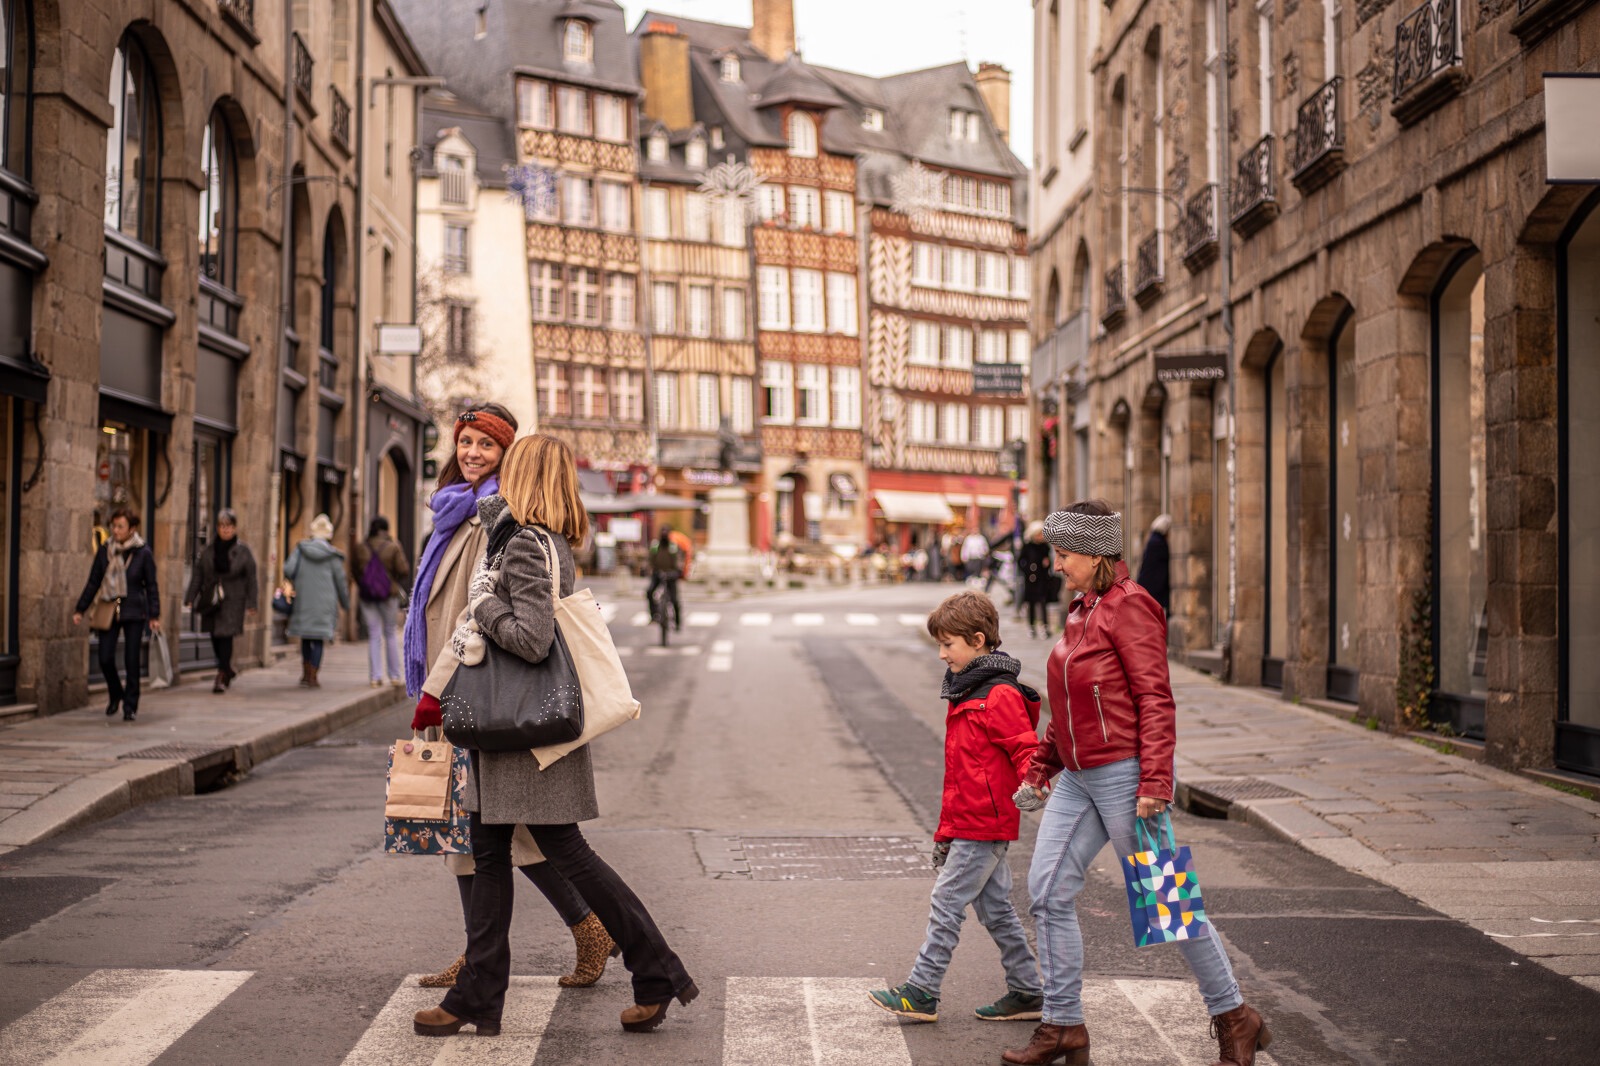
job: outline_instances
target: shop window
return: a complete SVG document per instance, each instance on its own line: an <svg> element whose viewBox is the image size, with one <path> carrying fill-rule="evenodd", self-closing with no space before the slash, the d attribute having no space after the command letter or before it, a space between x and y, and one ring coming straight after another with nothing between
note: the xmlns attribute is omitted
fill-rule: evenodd
<svg viewBox="0 0 1600 1066"><path fill-rule="evenodd" d="M1592 652L1600 646L1600 464L1593 460L1600 452L1600 415L1591 399L1600 395L1600 361L1593 356L1600 348L1600 209L1591 209L1585 220L1574 230L1561 252L1558 294L1564 330L1560 358L1561 383L1558 412L1561 440L1560 488L1561 500L1561 659L1564 671L1557 735L1556 764L1591 773L1600 772L1600 657Z"/></svg>
<svg viewBox="0 0 1600 1066"><path fill-rule="evenodd" d="M107 141L104 225L152 247L159 247L159 200L162 177L162 128L155 71L143 47L131 35L125 35L113 58L110 91L112 122Z"/></svg>

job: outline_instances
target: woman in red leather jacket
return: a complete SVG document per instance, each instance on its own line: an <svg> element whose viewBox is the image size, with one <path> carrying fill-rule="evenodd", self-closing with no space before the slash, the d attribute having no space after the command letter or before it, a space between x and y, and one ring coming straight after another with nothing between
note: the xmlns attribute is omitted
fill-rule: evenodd
<svg viewBox="0 0 1600 1066"><path fill-rule="evenodd" d="M1044 809L1029 874L1044 998L1042 1020L1027 1047L1004 1052L1003 1061L1024 1066L1089 1062L1089 1038L1082 1011L1083 943L1074 905L1089 866L1109 840L1119 856L1136 852L1135 819L1160 816L1172 801L1176 715L1167 667L1165 614L1149 593L1132 581L1122 557L1122 517L1101 500L1089 500L1049 515L1044 533L1054 552L1054 568L1078 596L1068 609L1064 635L1050 655L1047 676L1051 720L1015 799L1022 810ZM1259 1014L1244 1003L1220 940L1216 935L1176 942L1199 983L1221 1051L1218 1066L1253 1066L1256 1050L1271 1038Z"/></svg>

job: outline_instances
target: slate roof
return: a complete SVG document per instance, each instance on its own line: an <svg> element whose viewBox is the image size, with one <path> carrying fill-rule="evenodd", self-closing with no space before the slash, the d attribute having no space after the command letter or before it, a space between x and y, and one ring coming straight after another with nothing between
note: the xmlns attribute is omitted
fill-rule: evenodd
<svg viewBox="0 0 1600 1066"><path fill-rule="evenodd" d="M430 68L447 79L454 94L489 114L515 121L514 75L519 72L631 96L639 92L637 63L621 6L613 0L477 0L472 4L456 0L390 0ZM593 62L572 64L563 60L561 25L568 17L589 20L593 31ZM478 8L483 7L487 30L481 37L475 32Z"/></svg>
<svg viewBox="0 0 1600 1066"><path fill-rule="evenodd" d="M422 114L422 157L419 163L419 175L426 177L437 176L434 156L435 148L445 130L456 128L475 149L477 178L483 186L501 188L506 186L505 169L516 161L514 133L510 123L473 107L447 91L435 90L424 96Z"/></svg>

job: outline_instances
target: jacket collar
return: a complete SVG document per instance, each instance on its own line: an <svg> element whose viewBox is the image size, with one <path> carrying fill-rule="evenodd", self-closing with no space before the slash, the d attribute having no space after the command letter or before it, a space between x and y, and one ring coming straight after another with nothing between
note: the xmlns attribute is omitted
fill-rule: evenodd
<svg viewBox="0 0 1600 1066"><path fill-rule="evenodd" d="M1069 609L1074 609L1080 605L1087 609L1093 609L1106 593L1087 592L1075 599ZM1130 575L1126 562L1118 560L1114 565L1115 579L1112 588L1118 584L1129 579Z"/></svg>

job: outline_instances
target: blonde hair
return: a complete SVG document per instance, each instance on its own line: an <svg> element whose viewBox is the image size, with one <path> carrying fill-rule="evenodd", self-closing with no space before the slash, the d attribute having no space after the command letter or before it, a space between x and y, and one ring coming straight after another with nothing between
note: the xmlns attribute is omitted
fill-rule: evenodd
<svg viewBox="0 0 1600 1066"><path fill-rule="evenodd" d="M589 533L589 517L580 500L575 456L569 445L551 436L536 434L517 439L506 452L499 467L499 491L516 521L524 525L537 524L563 536L574 546L582 544Z"/></svg>

